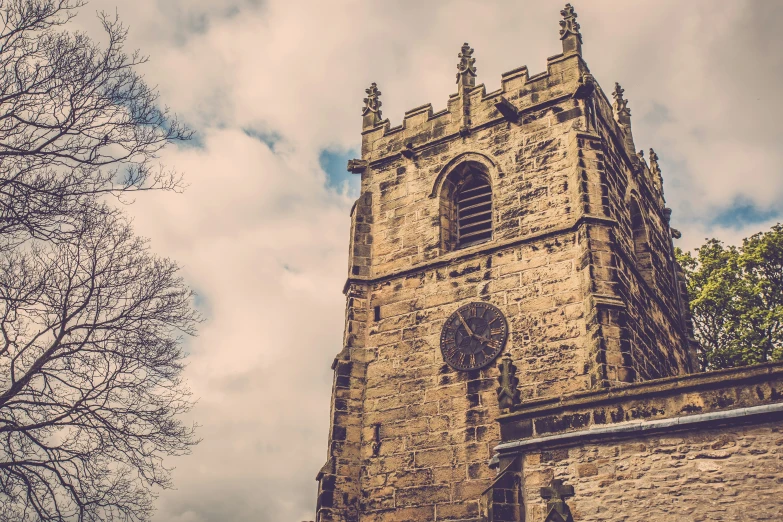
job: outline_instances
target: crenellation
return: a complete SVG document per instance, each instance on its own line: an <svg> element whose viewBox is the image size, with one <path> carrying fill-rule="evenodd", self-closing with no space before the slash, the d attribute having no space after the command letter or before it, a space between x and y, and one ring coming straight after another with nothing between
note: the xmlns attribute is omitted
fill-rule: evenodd
<svg viewBox="0 0 783 522"><path fill-rule="evenodd" d="M505 73L502 73L501 78L501 91L504 93L511 93L520 88L529 81L529 73L527 65L523 65Z"/></svg>
<svg viewBox="0 0 783 522"><path fill-rule="evenodd" d="M468 109L471 129L497 123L503 117L495 107L495 100L502 95L520 111L551 102L554 98L570 96L577 87L578 79L586 67L580 57L557 55L548 59L546 71L529 78L526 65L503 75L500 89L487 94L483 84L466 87L464 96L469 100ZM362 158L376 163L400 151L403 145L399 144L398 134L403 133L406 140L416 136L414 147L420 147L440 139L455 139L460 137L460 123L463 109L462 94L456 93L449 96L447 108L437 113L432 112L431 103L406 111L402 124L390 128L388 120L378 120L376 127L366 128L363 132Z"/></svg>

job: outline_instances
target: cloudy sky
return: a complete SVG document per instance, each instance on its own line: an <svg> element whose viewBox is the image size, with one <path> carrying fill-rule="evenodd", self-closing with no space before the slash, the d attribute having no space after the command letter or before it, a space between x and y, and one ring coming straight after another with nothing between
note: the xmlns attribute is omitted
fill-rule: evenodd
<svg viewBox="0 0 783 522"><path fill-rule="evenodd" d="M545 70L546 57L559 53L558 22L562 2L532 1L144 0L92 0L74 23L96 35L95 10L116 11L130 27L130 44L152 57L143 70L149 82L158 85L163 100L198 132L194 143L165 151L162 161L185 172L190 185L186 193L144 195L130 209L140 233L151 238L155 251L180 261L208 319L192 342L187 378L200 401L193 414L204 440L190 456L174 460L177 489L161 493L156 522L281 522L313 519L316 473L325 460L332 359L341 348L344 303L341 290L347 270L349 210L358 193L358 180L345 172L346 160L358 156L363 90L374 80L383 92L384 115L399 125L404 111L431 101L436 111L445 108L448 95L456 90L454 75L460 46L467 41L475 48L479 78L491 92L499 87L501 73L526 63L532 74ZM783 83L783 2L730 0L576 1L587 63L607 93L618 80L629 98L637 149L654 147L659 155L674 226L685 233L679 245L691 249L709 236L735 242L782 219L783 195L780 88Z"/></svg>

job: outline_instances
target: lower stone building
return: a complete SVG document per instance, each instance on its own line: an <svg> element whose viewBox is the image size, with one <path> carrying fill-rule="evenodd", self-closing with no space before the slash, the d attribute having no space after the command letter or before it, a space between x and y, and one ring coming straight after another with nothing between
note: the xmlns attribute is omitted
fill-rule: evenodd
<svg viewBox="0 0 783 522"><path fill-rule="evenodd" d="M783 521L783 363L773 363L664 379L522 403L500 416L501 438L492 464L499 472L482 499L482 518L497 521Z"/></svg>
<svg viewBox="0 0 783 522"><path fill-rule="evenodd" d="M782 366L773 364L715 373L696 373L693 335L682 271L675 259L673 242L680 234L671 228L657 153L637 151L632 135L630 106L619 83L608 96L593 77L582 55L582 37L573 7L567 4L560 20L561 53L547 59L546 71L531 76L524 65L502 75L500 89L489 93L477 83L474 50L464 43L458 56L456 90L440 112L428 104L406 112L401 125L393 127L382 116L379 87L372 83L363 102L361 158L349 161L348 170L361 176L361 194L352 208L344 344L336 355L327 458L318 475L317 522L498 521L554 522L585 521L636 521L783 520Z"/></svg>

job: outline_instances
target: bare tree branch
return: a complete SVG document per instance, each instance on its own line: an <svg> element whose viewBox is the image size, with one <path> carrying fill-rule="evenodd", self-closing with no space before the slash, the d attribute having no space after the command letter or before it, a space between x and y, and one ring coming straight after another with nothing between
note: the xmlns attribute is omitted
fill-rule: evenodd
<svg viewBox="0 0 783 522"><path fill-rule="evenodd" d="M35 513L39 520L145 520L151 512L152 487L170 487L170 478L162 457L183 454L196 442L193 430L176 419L192 405L190 394L182 382L183 356L180 336L194 333L199 317L191 308L192 294L180 278L177 265L171 261L154 257L117 212L104 208L102 214L92 215L76 231L72 242L40 245L36 243L26 252L0 255L0 327L4 333L0 353L0 496L11 500L6 509L16 506L3 520L26 520L23 513Z"/></svg>
<svg viewBox="0 0 783 522"><path fill-rule="evenodd" d="M117 17L99 14L107 40L106 47L99 46L82 33L69 33L62 28L75 14L75 9L83 5L83 0L0 0L0 174L0 248L7 248L33 237L57 240L70 236L81 209L94 204L97 196L111 194L118 197L134 191L156 189L179 190L183 187L180 175L157 164L158 153L168 143L190 139L192 132L158 105L158 94L143 81L135 68L148 60L137 51L127 55L124 48L128 32Z"/></svg>

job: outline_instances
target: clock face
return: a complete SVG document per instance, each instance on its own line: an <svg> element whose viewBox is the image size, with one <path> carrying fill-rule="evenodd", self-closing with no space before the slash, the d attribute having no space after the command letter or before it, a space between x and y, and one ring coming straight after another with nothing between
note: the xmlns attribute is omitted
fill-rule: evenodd
<svg viewBox="0 0 783 522"><path fill-rule="evenodd" d="M448 318L442 329L440 345L443 357L449 366L458 370L470 370L483 368L490 364L501 352L507 339L508 328L506 320L501 311L493 305L482 302L475 302L462 306Z"/></svg>

